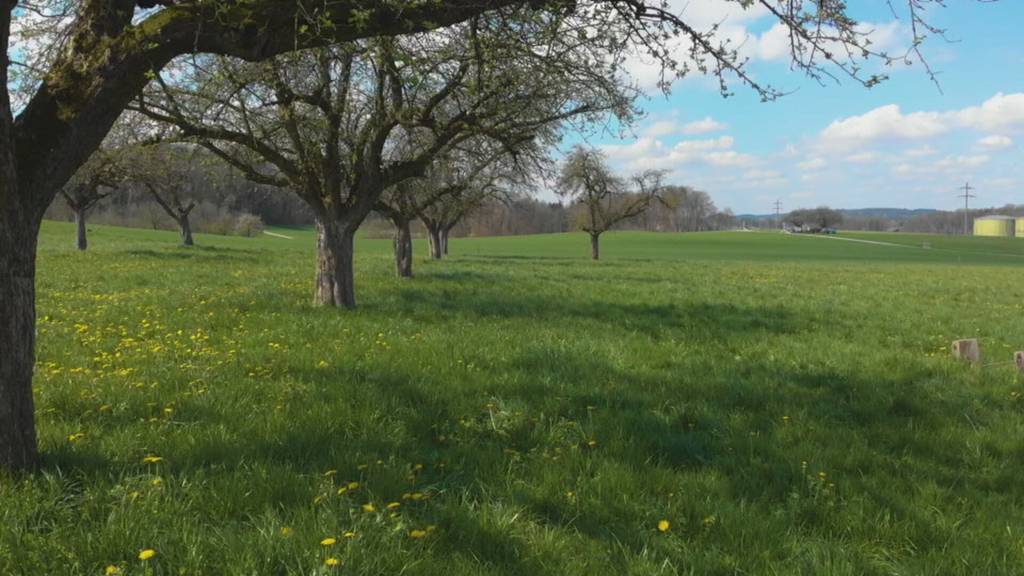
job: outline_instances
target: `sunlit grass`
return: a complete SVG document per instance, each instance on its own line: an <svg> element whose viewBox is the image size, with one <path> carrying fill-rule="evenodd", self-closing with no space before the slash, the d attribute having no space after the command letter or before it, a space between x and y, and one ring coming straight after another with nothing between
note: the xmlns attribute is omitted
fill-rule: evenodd
<svg viewBox="0 0 1024 576"><path fill-rule="evenodd" d="M430 263L418 244L415 280L394 279L388 240L361 240L357 268L359 311L319 310L311 306L313 255L309 231L282 231L295 239L197 237L198 249L178 248L174 234L98 227L85 254L73 251L71 227L47 223L42 239L36 401L45 467L31 478L0 480L0 574L103 574L111 565L122 574L809 574L1017 574L1024 563L1022 380L1005 360L1024 345L1024 288L1020 280L1024 240L971 255L971 238L945 250L892 247L767 233L607 234L600 263L590 262L584 235L453 240L451 260ZM989 367L973 368L952 362L947 345L956 337L980 337Z"/></svg>

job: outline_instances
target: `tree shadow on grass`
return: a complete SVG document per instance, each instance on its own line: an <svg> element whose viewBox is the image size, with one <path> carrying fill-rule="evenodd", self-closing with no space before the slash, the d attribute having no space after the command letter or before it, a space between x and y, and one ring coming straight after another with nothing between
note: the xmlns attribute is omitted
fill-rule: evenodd
<svg viewBox="0 0 1024 576"><path fill-rule="evenodd" d="M133 249L124 251L123 254L157 260L170 261L202 260L211 261L222 261L257 262L261 253L258 249L229 248L214 246L197 246L185 247L179 246L175 248L159 249Z"/></svg>
<svg viewBox="0 0 1024 576"><path fill-rule="evenodd" d="M522 294L506 295L492 291L461 293L456 297L443 291L411 290L401 292L397 306L401 314L424 324L450 322L452 316L467 316L487 320L508 320L525 318L554 322L584 322L629 332L634 331L654 337L670 334L684 334L695 337L727 338L731 335L752 333L788 334L816 329L816 321L810 317L801 317L787 309L775 307L746 307L708 302L658 303L647 304L600 300L555 300L549 297Z"/></svg>
<svg viewBox="0 0 1024 576"><path fill-rule="evenodd" d="M692 374L684 381L674 369L627 371L611 358L568 349L528 347L489 367L480 380L486 382L514 374L509 384L479 388L479 395L467 400L468 384L444 382L445 376L408 367L339 366L326 371L293 365L286 375L312 391L301 403L343 404L352 401L349 392L359 390L358 405L382 406L376 418L392 418L404 433L372 435L347 427L342 418L318 421L295 412L295 418L279 428L238 430L242 442L215 435L194 446L186 458L170 459L161 466L167 475L208 477L246 465L278 472L269 477L285 479L254 492L266 500L256 504L283 510L308 508L315 493L308 487L288 486L288 478L322 477L324 470L337 469L339 478L364 478L378 500L409 490L400 463L425 463L426 469L416 484L436 491L442 503L405 512L419 524L437 523L443 529L437 547L475 558L500 573L556 573L532 557L522 539L479 511L485 505L522 509L533 521L584 535L610 549L620 548L642 555L651 542L637 527L637 510L615 498L604 508L575 509L532 485L543 481L546 456L557 447L576 464L563 470L568 484L602 465L615 469L685 473L712 471L731 500L784 508L798 506L802 531L827 530L831 521L809 491L816 468L802 471L798 461L808 455L795 452L790 426L825 430L841 439L846 435L885 454L900 454L907 446L906 418L916 418L918 427L938 431L943 427L943 415L954 408L927 398L919 384L934 375L925 366L909 369L896 376L879 378L834 368L778 368L764 363L743 372ZM964 481L963 459L942 446L919 450L915 444L914 461L934 471L932 481L951 486ZM60 450L47 455L47 466L86 476L106 477L112 464L96 454ZM890 495L862 487L853 495L879 510L902 510L914 524L928 524ZM217 429L238 424L238 417L213 406L196 415L196 424ZM363 473L359 467L376 456L388 463ZM460 384L455 392L437 393L450 384ZM598 448L587 449L586 439L597 438ZM340 382L351 383L344 391L330 388ZM782 414L801 415L784 424ZM816 449L818 438L800 449Z"/></svg>

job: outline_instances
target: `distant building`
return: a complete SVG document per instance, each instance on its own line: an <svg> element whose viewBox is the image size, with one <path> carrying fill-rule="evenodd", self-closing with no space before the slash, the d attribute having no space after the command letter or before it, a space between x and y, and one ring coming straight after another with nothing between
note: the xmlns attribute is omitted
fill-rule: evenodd
<svg viewBox="0 0 1024 576"><path fill-rule="evenodd" d="M1024 235L1021 224L1024 219L1018 220L1011 216L995 215L991 215L974 219L974 236L1002 237L1014 237L1016 232Z"/></svg>

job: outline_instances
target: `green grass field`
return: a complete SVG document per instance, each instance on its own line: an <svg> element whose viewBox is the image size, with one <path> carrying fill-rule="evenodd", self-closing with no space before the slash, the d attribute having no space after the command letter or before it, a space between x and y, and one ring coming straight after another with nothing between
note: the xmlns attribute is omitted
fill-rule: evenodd
<svg viewBox="0 0 1024 576"><path fill-rule="evenodd" d="M197 236L197 249L178 248L173 233L94 227L87 254L72 250L72 226L47 222L41 241L36 402L45 468L31 477L0 479L0 574L141 574L294 574L593 575L597 574L968 575L1022 574L1024 567L1024 380L1006 360L1024 347L1024 241L875 234L840 235L898 246L771 233L607 234L596 264L582 234L452 240L450 260L430 263L418 242L415 280L395 279L388 240L361 240L357 250L357 312L312 308L313 237L307 230L275 230L294 239ZM957 337L980 337L988 367L954 363L947 347Z"/></svg>

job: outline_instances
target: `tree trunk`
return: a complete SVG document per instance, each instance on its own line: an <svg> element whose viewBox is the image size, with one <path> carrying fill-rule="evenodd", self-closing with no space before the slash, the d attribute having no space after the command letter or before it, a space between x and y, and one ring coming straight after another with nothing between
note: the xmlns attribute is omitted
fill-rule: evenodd
<svg viewBox="0 0 1024 576"><path fill-rule="evenodd" d="M191 228L189 214L181 214L178 221L180 228L180 233L183 246L193 246L194 244Z"/></svg>
<svg viewBox="0 0 1024 576"><path fill-rule="evenodd" d="M413 275L413 248L410 224L409 220L405 220L400 222L396 222L396 231L394 241L394 247L397 276L410 279Z"/></svg>
<svg viewBox="0 0 1024 576"><path fill-rule="evenodd" d="M355 308L354 277L353 267L354 253L354 238L357 225L353 225L337 220L328 220L324 218L318 218L316 223L317 237L317 266L314 304L318 305Z"/></svg>
<svg viewBox="0 0 1024 576"><path fill-rule="evenodd" d="M38 463L32 386L35 334L35 264L38 229L38 222L33 217L27 217L19 210L4 206L0 214L0 469L19 470L35 467ZM13 178L4 185L0 183L0 196L15 192L16 185ZM7 203L17 205L18 201L14 200ZM8 172L2 175L5 180Z"/></svg>
<svg viewBox="0 0 1024 576"><path fill-rule="evenodd" d="M599 260L599 234L593 234L593 233L589 235L591 239L592 257L593 260Z"/></svg>
<svg viewBox="0 0 1024 576"><path fill-rule="evenodd" d="M438 227L427 225L430 249L430 255L433 260L442 259L443 255L443 249L441 241L441 233Z"/></svg>
<svg viewBox="0 0 1024 576"><path fill-rule="evenodd" d="M450 230L446 228L441 231L440 236L440 240L442 249L442 253L444 256L448 256L448 242Z"/></svg>
<svg viewBox="0 0 1024 576"><path fill-rule="evenodd" d="M74 218L77 230L77 238L76 245L78 250L83 251L87 249L88 245L87 241L86 218L85 210L74 210Z"/></svg>

